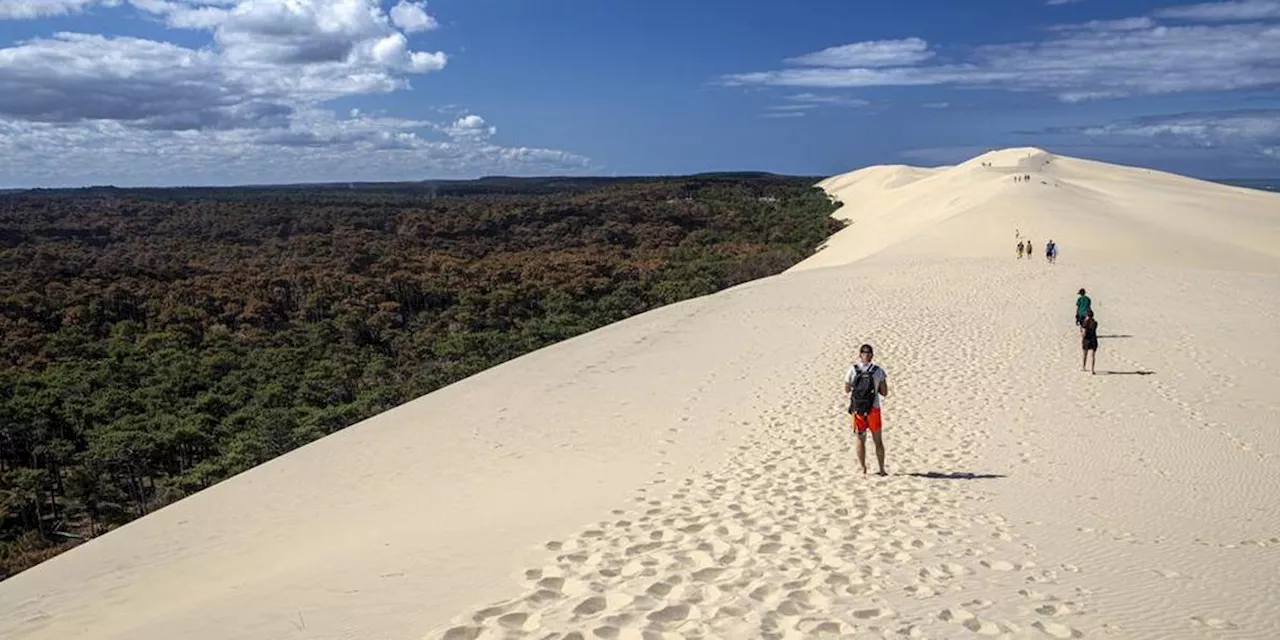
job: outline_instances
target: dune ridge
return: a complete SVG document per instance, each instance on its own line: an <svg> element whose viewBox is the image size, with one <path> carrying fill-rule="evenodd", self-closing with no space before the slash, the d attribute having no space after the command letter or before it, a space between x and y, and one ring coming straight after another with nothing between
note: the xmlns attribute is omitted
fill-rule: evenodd
<svg viewBox="0 0 1280 640"><path fill-rule="evenodd" d="M521 357L351 427L211 488L0 583L0 637L28 639L121 638L428 638L1193 637L1280 637L1280 515L1271 498L1280 488L1280 398L1280 196L1027 149L998 150L949 168L871 167L822 181L852 223L812 257L786 273L650 312ZM884 402L889 478L865 477L857 469L840 378L863 341L874 343L892 389ZM1104 336L1096 377L1079 371L1079 338L1070 318L1079 286L1092 292ZM1050 236L1063 247L1058 263L1014 259L1015 228L1042 247Z"/></svg>
<svg viewBox="0 0 1280 640"><path fill-rule="evenodd" d="M1194 179L1169 173L1054 155L1036 147L994 150L954 166L924 169L902 166L874 166L829 178L817 184L845 205L834 215L851 226L833 236L819 253L791 269L800 270L845 264L873 256L938 258L1013 256L1019 230L1040 252L1050 238L1060 247L1060 259L1079 263L1097 259L1114 264L1155 264L1274 273L1280 260L1280 246L1276 241L1276 194ZM1027 181L1017 182L1014 176L1030 176Z"/></svg>

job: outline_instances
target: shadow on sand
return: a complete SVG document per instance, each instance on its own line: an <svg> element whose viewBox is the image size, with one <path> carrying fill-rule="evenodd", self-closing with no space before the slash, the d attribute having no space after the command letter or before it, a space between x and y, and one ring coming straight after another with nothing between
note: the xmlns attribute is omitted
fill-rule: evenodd
<svg viewBox="0 0 1280 640"><path fill-rule="evenodd" d="M1095 375L1152 375L1156 372L1145 370L1119 371L1105 370L1095 371Z"/></svg>
<svg viewBox="0 0 1280 640"><path fill-rule="evenodd" d="M934 472L929 472L925 473L914 473L904 474L909 476L936 479L968 480L1005 478L1005 475L997 474L978 474L966 472L952 472L948 473Z"/></svg>
<svg viewBox="0 0 1280 640"><path fill-rule="evenodd" d="M1108 335L1098 335L1097 337L1100 339L1131 338L1134 337L1130 334L1110 334Z"/></svg>

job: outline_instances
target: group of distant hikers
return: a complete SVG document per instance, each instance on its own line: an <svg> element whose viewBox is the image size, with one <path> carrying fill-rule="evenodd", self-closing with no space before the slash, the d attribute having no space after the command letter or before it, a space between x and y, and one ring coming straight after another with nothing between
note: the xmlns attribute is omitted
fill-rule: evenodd
<svg viewBox="0 0 1280 640"><path fill-rule="evenodd" d="M1018 259L1022 259L1024 255L1030 260L1034 252L1033 242L1029 239L1019 241L1016 247L1016 254ZM1056 244L1051 238L1045 246L1045 260L1051 264L1056 262L1058 249ZM1020 237L1020 232L1015 232L1016 237Z"/></svg>
<svg viewBox="0 0 1280 640"><path fill-rule="evenodd" d="M870 432L874 445L879 469L877 474L885 477L885 449L882 437L882 425L881 398L888 395L887 372L881 367L873 362L874 350L871 344L862 344L859 349L858 360L847 371L844 378L844 392L850 396L849 412L857 440L856 449L859 464L864 475L868 471L866 459L866 434ZM1098 323L1094 316L1091 299L1082 287L1076 300L1075 319L1081 337L1083 353L1082 371L1087 370L1094 374L1098 344Z"/></svg>

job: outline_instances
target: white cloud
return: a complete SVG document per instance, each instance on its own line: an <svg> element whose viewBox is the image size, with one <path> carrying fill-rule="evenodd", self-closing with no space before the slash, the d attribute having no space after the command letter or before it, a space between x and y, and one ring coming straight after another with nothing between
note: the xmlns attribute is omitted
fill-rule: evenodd
<svg viewBox="0 0 1280 640"><path fill-rule="evenodd" d="M1161 9L1155 12L1156 17L1202 21L1244 21L1268 19L1280 19L1280 0L1238 0L1226 2L1205 3Z"/></svg>
<svg viewBox="0 0 1280 640"><path fill-rule="evenodd" d="M843 88L888 86L934 85L959 79L959 73L967 70L962 67L943 67L899 67L887 69L796 69L738 74L725 77L725 82L730 85L757 84L796 87L827 88ZM969 74L970 79L977 79L974 68ZM994 80L996 75L992 74L989 79Z"/></svg>
<svg viewBox="0 0 1280 640"><path fill-rule="evenodd" d="M196 91L218 96L218 103L251 100L309 103L350 95L393 91L407 87L406 76L440 70L448 63L445 53L410 50L406 36L395 28L376 0L131 0L141 11L164 16L171 25L212 31L212 46L189 49L171 44L133 38L65 34L18 43L0 51L0 83L21 77L38 94L42 83L79 87L88 102L103 98L128 102L129 91L118 91L94 80L96 74L107 78L125 76L160 85L171 84L175 93L186 94ZM113 55L103 58L96 47L107 47ZM0 116L8 113L0 106Z"/></svg>
<svg viewBox="0 0 1280 640"><path fill-rule="evenodd" d="M1064 5L1069 4L1073 4L1081 2L1083 0L1047 0L1046 4L1050 6Z"/></svg>
<svg viewBox="0 0 1280 640"><path fill-rule="evenodd" d="M1063 141L1062 145L1102 150L1108 155L1127 155L1133 159L1157 156L1163 161L1177 158L1226 163L1243 168L1275 171L1271 150L1280 148L1280 109L1250 109L1210 112L1194 112L1141 117L1096 125L1057 127L1019 133L1034 136L1038 141L1053 137Z"/></svg>
<svg viewBox="0 0 1280 640"><path fill-rule="evenodd" d="M95 4L104 4L110 6L117 6L121 0L0 0L0 19L31 19L39 17L63 15L77 13Z"/></svg>
<svg viewBox="0 0 1280 640"><path fill-rule="evenodd" d="M425 3L417 3L406 0L401 0L390 10L390 16L396 26L402 29L407 33L412 33L434 29L438 27L437 21L425 11Z"/></svg>
<svg viewBox="0 0 1280 640"><path fill-rule="evenodd" d="M0 51L0 117L47 122L70 122L95 119L116 120L149 128L168 120L214 123L239 110L251 111L253 105L274 104L282 111L290 110L283 103L285 96L255 98L253 89L228 76L214 52L188 49L172 44L136 38L116 38L74 33L60 33L51 38L31 40Z"/></svg>
<svg viewBox="0 0 1280 640"><path fill-rule="evenodd" d="M1076 132L1093 137L1122 137L1141 138L1160 143L1214 148L1219 147L1252 146L1261 148L1270 145L1280 144L1280 110L1259 109L1218 112L1203 112L1145 117L1097 126L1081 127L1057 132Z"/></svg>
<svg viewBox="0 0 1280 640"><path fill-rule="evenodd" d="M287 127L263 129L191 130L141 130L116 121L98 120L71 125L56 123L31 123L0 120L0 186L72 186L92 184L115 184L121 186L415 180L431 177L473 177L486 174L517 175L583 173L596 168L587 158L561 150L502 146L481 137L437 139L421 132L438 127L432 123L362 115L340 118L325 110L298 112Z"/></svg>
<svg viewBox="0 0 1280 640"><path fill-rule="evenodd" d="M412 50L405 33L436 25L420 3L401 2L388 13L380 0L129 0L140 15L161 17L169 27L208 32L207 45L190 47L162 41L97 34L63 33L16 42L0 49L0 175L12 185L97 183L146 184L148 175L161 182L296 181L335 179L423 178L433 175L469 176L473 171L515 173L531 169L576 171L590 165L586 158L562 151L502 146L491 141L497 130L475 114L445 123L371 116L358 109L341 119L325 107L327 100L407 90L409 77L442 70L448 62L445 53ZM16 16L17 7L37 4L0 0ZM95 4L62 2L71 11Z"/></svg>
<svg viewBox="0 0 1280 640"><path fill-rule="evenodd" d="M489 126L481 116L469 114L460 117L453 122L445 126L439 127L439 130L454 139L474 140L485 139L496 134L496 127Z"/></svg>
<svg viewBox="0 0 1280 640"><path fill-rule="evenodd" d="M870 102L863 99L840 95L831 95L810 93L809 92L786 96L786 100L802 103L809 106L824 105L855 107L869 106Z"/></svg>
<svg viewBox="0 0 1280 640"><path fill-rule="evenodd" d="M229 17L232 9L237 4L237 0L129 0L131 5L142 11L165 17L168 25L175 28L206 30L214 28Z"/></svg>
<svg viewBox="0 0 1280 640"><path fill-rule="evenodd" d="M950 104L951 103L943 101L944 102L935 102L925 103L921 106L925 108L934 109L944 109L949 108Z"/></svg>
<svg viewBox="0 0 1280 640"><path fill-rule="evenodd" d="M1280 27L1259 23L1164 26L1142 17L1125 20L1094 22L1056 27L1050 37L1043 41L979 46L962 53L960 60L946 64L911 64L904 62L896 66L875 65L810 68L790 68L725 75L720 82L727 85L764 85L813 88L950 85L1053 93L1065 101L1196 91L1212 91L1269 87L1280 83ZM828 52L843 50L838 47L788 60L795 65L800 61L836 63L842 57ZM921 41L913 50L926 53L929 45Z"/></svg>
<svg viewBox="0 0 1280 640"><path fill-rule="evenodd" d="M1148 29L1156 26L1156 22L1148 17L1134 17L1125 19L1109 20L1094 20L1083 23L1053 26L1051 30L1062 31L1130 31Z"/></svg>
<svg viewBox="0 0 1280 640"><path fill-rule="evenodd" d="M209 45L192 47L134 37L62 32L0 47L0 176L8 186L75 186L79 184L194 184L328 180L415 179L497 173L511 174L584 172L593 166L585 157L549 148L507 147L493 141L497 129L476 114L458 114L456 108L421 108L455 116L445 123L370 114L360 109L346 109L346 119L325 107L326 100L404 90L408 77L443 69L448 59L442 52L412 51L405 34L436 27L422 4L403 1L386 13L380 0L128 0L140 14L163 18L168 27L209 32ZM37 4L46 15L90 8L94 1L61 1L60 5L0 0L0 17L26 17Z"/></svg>
<svg viewBox="0 0 1280 640"><path fill-rule="evenodd" d="M399 60L407 57L407 52L379 57L387 39L401 40L405 37L394 28L375 0L245 0L230 10L216 28L214 37L229 59L243 63L319 64L330 63L360 64L373 56L374 62L385 63L393 57ZM391 47L403 48L403 44L396 44Z"/></svg>
<svg viewBox="0 0 1280 640"><path fill-rule="evenodd" d="M804 117L807 113L804 111L768 111L759 115L760 118L781 119L786 119Z"/></svg>
<svg viewBox="0 0 1280 640"><path fill-rule="evenodd" d="M833 47L786 60L788 63L808 66L831 67L884 67L914 64L933 57L933 52L929 51L927 42L915 37L899 40L867 41Z"/></svg>

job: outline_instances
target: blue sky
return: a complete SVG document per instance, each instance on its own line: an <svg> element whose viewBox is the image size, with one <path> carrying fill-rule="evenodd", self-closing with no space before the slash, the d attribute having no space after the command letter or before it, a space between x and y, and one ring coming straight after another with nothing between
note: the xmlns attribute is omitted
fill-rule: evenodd
<svg viewBox="0 0 1280 640"><path fill-rule="evenodd" d="M1236 0L1208 3L1136 0L942 0L761 2L713 0L554 0L0 0L0 187L42 186L228 184L556 174L672 174L722 170L759 170L823 176L881 162L932 165L956 162L993 147L1035 145L1066 154L1212 177L1280 177L1280 0Z"/></svg>

